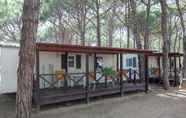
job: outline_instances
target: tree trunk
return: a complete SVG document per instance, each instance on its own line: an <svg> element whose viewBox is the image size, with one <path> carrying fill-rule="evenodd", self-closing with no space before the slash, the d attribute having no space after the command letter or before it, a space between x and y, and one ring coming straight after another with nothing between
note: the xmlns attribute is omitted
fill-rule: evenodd
<svg viewBox="0 0 186 118"><path fill-rule="evenodd" d="M109 16L108 23L108 33L109 43L109 47L112 47L113 45L113 40L114 26L114 19L115 11L116 7L115 9L115 3L114 6L113 6L111 15Z"/></svg>
<svg viewBox="0 0 186 118"><path fill-rule="evenodd" d="M85 32L86 28L86 18L87 10L86 6L87 4L87 0L81 0L81 4L80 2L81 6L81 22L80 20L81 24L81 29L80 33L81 37L81 45L83 45L84 47L85 43L85 36L86 30Z"/></svg>
<svg viewBox="0 0 186 118"><path fill-rule="evenodd" d="M169 65L168 60L169 60L168 57L169 49L168 45L169 41L168 33L167 20L168 16L167 9L167 4L165 0L160 0L162 14L161 15L161 29L163 41L163 79L164 87L165 89L169 89L169 86L170 88L168 73L169 75L168 68Z"/></svg>
<svg viewBox="0 0 186 118"><path fill-rule="evenodd" d="M32 101L33 73L34 68L35 48L35 42L38 24L39 4L40 1L38 0L24 0L23 12L22 19L23 24L21 32L20 50L19 55L19 64L17 72L17 78L18 76L17 85L16 105L16 117L19 118L30 118L31 116Z"/></svg>
<svg viewBox="0 0 186 118"><path fill-rule="evenodd" d="M113 19L111 15L110 18L108 20L108 36L109 42L108 40L109 45L108 43L109 47L112 47L113 41Z"/></svg>
<svg viewBox="0 0 186 118"><path fill-rule="evenodd" d="M177 9L178 9L179 16L181 23L183 35L183 49L184 53L183 66L183 73L182 71L183 75L184 79L186 76L186 32L184 23L183 14L180 7L179 0L176 0Z"/></svg>
<svg viewBox="0 0 186 118"><path fill-rule="evenodd" d="M176 24L176 34L174 39L174 43L173 50L175 52L177 52L176 47L178 39L178 34L179 30L178 32L178 26Z"/></svg>
<svg viewBox="0 0 186 118"><path fill-rule="evenodd" d="M136 14L136 4L135 0L130 0L131 10L132 24L133 33L134 37L134 42L135 40L138 49L142 49L142 44L139 32L138 30L139 30L138 24L138 20ZM139 59L139 64L138 62L140 73L140 78L144 80L145 76L145 69L144 56L140 54L138 57Z"/></svg>
<svg viewBox="0 0 186 118"><path fill-rule="evenodd" d="M101 46L101 41L100 28L100 17L99 10L100 0L96 0L96 13L97 17L96 15L97 27L97 46Z"/></svg>
<svg viewBox="0 0 186 118"><path fill-rule="evenodd" d="M146 18L145 29L144 42L144 49L149 49L149 36L150 32L149 27L149 18L151 6L151 0L148 0L147 7L146 5L146 10L147 14L146 12Z"/></svg>
<svg viewBox="0 0 186 118"><path fill-rule="evenodd" d="M127 7L126 11L128 11L127 15L126 16L127 30L127 48L130 48L130 28L129 24L130 14L130 1L128 0L127 2L126 9Z"/></svg>

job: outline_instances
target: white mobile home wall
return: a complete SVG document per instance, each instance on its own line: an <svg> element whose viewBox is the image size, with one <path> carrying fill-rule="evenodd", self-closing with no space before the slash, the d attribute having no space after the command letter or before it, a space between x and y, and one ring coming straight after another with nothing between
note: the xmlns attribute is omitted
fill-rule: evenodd
<svg viewBox="0 0 186 118"><path fill-rule="evenodd" d="M17 47L1 46L0 47L0 94L5 93L11 93L16 92L17 88L17 70L18 60L18 56L19 48Z"/></svg>
<svg viewBox="0 0 186 118"><path fill-rule="evenodd" d="M55 70L60 70L61 68L61 54L63 54L64 53L47 52L40 52L40 74L54 74ZM116 70L116 63L117 63L116 59L117 59L116 55L100 54L95 55L98 57L102 57L103 59L103 67L111 67ZM76 67L72 67L74 68L68 66L68 72L71 73L80 73L85 72L85 54L79 53L72 53L68 53L68 56L74 56L75 59L76 55L78 55L76 54L81 55L81 67L82 68L78 69ZM92 72L94 71L94 56L93 54L89 56L89 71ZM74 63L76 63L76 59L74 61ZM51 67L52 65L52 69L48 69L51 68L50 65Z"/></svg>

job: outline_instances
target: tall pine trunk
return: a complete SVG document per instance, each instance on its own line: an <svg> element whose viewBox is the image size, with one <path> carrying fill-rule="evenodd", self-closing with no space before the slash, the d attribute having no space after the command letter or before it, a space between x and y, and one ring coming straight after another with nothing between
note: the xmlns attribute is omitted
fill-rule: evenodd
<svg viewBox="0 0 186 118"><path fill-rule="evenodd" d="M168 60L169 60L168 58L169 48L168 44L169 42L167 22L168 22L167 17L168 19L167 6L166 0L160 0L162 14L161 12L161 30L163 41L163 79L164 87L165 89L169 89L170 86L169 81L169 76L168 67L169 65Z"/></svg>
<svg viewBox="0 0 186 118"><path fill-rule="evenodd" d="M126 15L126 22L127 24L126 23L127 29L127 48L130 48L130 28L129 24L130 14L130 1L128 0L127 2L126 9L127 13L128 12Z"/></svg>
<svg viewBox="0 0 186 118"><path fill-rule="evenodd" d="M100 31L101 33L100 28L100 12L99 14L100 8L100 0L96 0L96 15L97 29L97 46L101 46L101 34Z"/></svg>
<svg viewBox="0 0 186 118"><path fill-rule="evenodd" d="M146 8L146 18L145 29L144 42L144 49L149 49L149 37L150 33L149 26L149 18L151 6L151 0L148 0L148 2Z"/></svg>
<svg viewBox="0 0 186 118"><path fill-rule="evenodd" d="M131 10L132 26L133 33L134 37L134 42L135 40L138 49L142 49L142 44L140 36L139 29L138 20L136 14L136 1L134 0L130 0ZM140 53L138 57L139 59L139 64L138 62L140 73L139 71L140 77L140 78L144 80L145 76L145 67L144 56L141 54Z"/></svg>
<svg viewBox="0 0 186 118"><path fill-rule="evenodd" d="M179 0L176 0L177 9L179 14L179 16L181 23L183 35L183 47L184 53L183 66L183 75L185 79L186 75L186 32L184 22L182 10L181 11Z"/></svg>
<svg viewBox="0 0 186 118"><path fill-rule="evenodd" d="M113 15L109 16L108 23L108 40L109 38L108 42L108 46L111 47L112 47L113 43L113 32L114 28L113 23L113 16L111 16Z"/></svg>
<svg viewBox="0 0 186 118"><path fill-rule="evenodd" d="M19 59L19 64L17 72L18 79L17 82L17 86L16 105L16 117L19 118L29 118L31 117L32 99L32 91L33 85L32 87L33 81L34 66L35 50L35 43L37 30L38 24L39 4L39 0L24 0L23 12L22 17L23 27L22 25L21 36L20 46Z"/></svg>
<svg viewBox="0 0 186 118"><path fill-rule="evenodd" d="M114 18L115 14L116 4L114 4L114 6L112 8L112 12L109 16L108 21L108 38L109 40L108 43L109 41L108 46L111 47L113 46L113 40L114 26Z"/></svg>
<svg viewBox="0 0 186 118"><path fill-rule="evenodd" d="M80 7L81 11L80 9L81 14L80 12L81 16L80 14L81 17L80 26L81 24L80 29L80 33L81 45L85 46L85 40L86 26L86 22L87 8L86 9L87 4L87 0L82 0L80 1L81 9Z"/></svg>

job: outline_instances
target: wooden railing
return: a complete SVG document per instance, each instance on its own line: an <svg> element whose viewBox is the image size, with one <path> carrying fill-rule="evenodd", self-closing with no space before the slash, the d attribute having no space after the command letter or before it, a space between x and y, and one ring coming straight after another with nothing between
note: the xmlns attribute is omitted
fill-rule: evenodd
<svg viewBox="0 0 186 118"><path fill-rule="evenodd" d="M86 73L66 73L65 72L64 77L65 75L64 80L60 80L56 79L56 74L40 74L39 76L39 80L37 81L35 76L34 79L34 88L37 84L35 83L39 82L39 87L40 89L45 88L54 88L63 87L67 88L70 87L79 86L86 87ZM94 73L90 73L88 74L89 82L89 87L95 89L97 85L102 84L104 83L106 88L108 85L108 83L113 83L110 85L114 86L118 84L119 84L120 77L120 73L118 71L115 75L108 77L103 75L102 73L98 72L96 74L97 77L96 78ZM122 77L123 77L122 81L126 83L137 83L139 79L139 73L135 70L123 70L122 73Z"/></svg>

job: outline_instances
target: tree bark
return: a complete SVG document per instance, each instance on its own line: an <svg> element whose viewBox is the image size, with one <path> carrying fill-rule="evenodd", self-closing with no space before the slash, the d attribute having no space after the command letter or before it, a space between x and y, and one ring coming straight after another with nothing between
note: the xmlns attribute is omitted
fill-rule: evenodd
<svg viewBox="0 0 186 118"><path fill-rule="evenodd" d="M108 36L109 42L108 40L109 45L108 43L109 47L112 47L113 43L113 19L111 15L110 18L108 20Z"/></svg>
<svg viewBox="0 0 186 118"><path fill-rule="evenodd" d="M96 14L97 28L97 46L101 46L101 36L100 31L101 33L100 28L100 15L99 11L100 7L99 9L100 5L100 0L96 0Z"/></svg>
<svg viewBox="0 0 186 118"><path fill-rule="evenodd" d="M184 79L186 76L186 32L184 22L182 10L181 11L179 0L176 0L177 9L179 14L179 16L181 23L183 35L183 49L184 53L183 66L183 73L182 71L183 75Z"/></svg>
<svg viewBox="0 0 186 118"><path fill-rule="evenodd" d="M176 24L176 34L174 39L174 43L173 50L174 52L178 52L178 50L176 50L176 47L178 39L178 34L179 30L178 32L178 26Z"/></svg>
<svg viewBox="0 0 186 118"><path fill-rule="evenodd" d="M130 0L131 10L132 23L132 27L134 38L134 42L135 40L138 49L142 49L142 44L139 32L138 29L139 31L138 20L136 14L136 1L134 0ZM139 64L140 78L142 78L144 81L145 75L145 64L144 59L145 59L143 55L140 54L138 57L139 61L138 66Z"/></svg>
<svg viewBox="0 0 186 118"><path fill-rule="evenodd" d="M126 8L128 9L125 11L129 11L128 12L126 16L127 30L127 48L130 48L130 28L129 24L130 14L130 1L128 0L127 3Z"/></svg>
<svg viewBox="0 0 186 118"><path fill-rule="evenodd" d="M81 16L80 21L80 25L79 23L80 27L80 33L81 45L85 46L83 45L85 45L85 40L86 26L86 22L87 8L86 9L87 4L87 0L81 0L80 3L81 8L80 9L80 18Z"/></svg>
<svg viewBox="0 0 186 118"><path fill-rule="evenodd" d="M23 27L22 25L21 36L20 46L19 59L19 64L17 72L18 79L17 82L17 86L16 105L16 117L19 118L29 118L31 117L32 99L33 78L34 69L35 47L35 42L38 24L39 4L40 1L38 0L24 0L23 12L22 17Z"/></svg>
<svg viewBox="0 0 186 118"><path fill-rule="evenodd" d="M165 0L160 0L162 14L161 12L161 30L163 41L163 79L164 87L165 89L169 89L170 85L169 82L168 73L169 75L168 71L168 67L169 65L168 60L169 60L168 58L169 48L168 44L169 42L167 22L168 20L167 21L168 16L167 9L167 4Z"/></svg>
<svg viewBox="0 0 186 118"><path fill-rule="evenodd" d="M151 0L148 0L148 2L146 8L146 18L145 29L144 42L144 49L149 49L149 36L150 32L149 27L149 18L151 6Z"/></svg>
<svg viewBox="0 0 186 118"><path fill-rule="evenodd" d="M109 43L109 47L112 47L113 45L113 40L114 26L114 19L115 11L116 7L114 3L114 6L113 6L111 15L109 15L108 24L108 35Z"/></svg>

